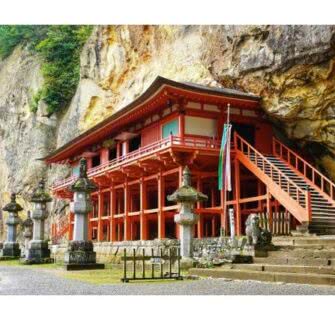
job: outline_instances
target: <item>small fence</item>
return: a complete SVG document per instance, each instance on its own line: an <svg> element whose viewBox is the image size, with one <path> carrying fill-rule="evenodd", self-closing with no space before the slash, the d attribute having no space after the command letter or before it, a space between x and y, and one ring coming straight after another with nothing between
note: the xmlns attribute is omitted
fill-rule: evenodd
<svg viewBox="0 0 335 320"><path fill-rule="evenodd" d="M181 274L180 261L181 257L179 247L177 250L177 254L173 256L171 248L169 248L167 256L163 254L163 249L160 249L160 255L154 255L154 249L151 250L151 255L146 257L144 248L141 255L136 255L136 249L133 249L133 254L127 257L127 251L128 250L124 249L123 261L123 278L121 278L121 282L127 282L137 280L153 280L162 279L160 280L168 279L183 280ZM131 262L131 268L129 271L127 267L127 262ZM163 268L166 261L167 263L167 268ZM136 270L139 265L141 266L140 270ZM173 268L173 264L177 264L175 268ZM146 266L149 266L149 270L146 270ZM157 271L157 266L159 267Z"/></svg>
<svg viewBox="0 0 335 320"><path fill-rule="evenodd" d="M272 215L272 224L269 218L269 213L259 213L258 215L260 219L260 227L266 230L271 231L273 235L289 235L291 232L291 216L289 212L285 211L281 212L273 212Z"/></svg>

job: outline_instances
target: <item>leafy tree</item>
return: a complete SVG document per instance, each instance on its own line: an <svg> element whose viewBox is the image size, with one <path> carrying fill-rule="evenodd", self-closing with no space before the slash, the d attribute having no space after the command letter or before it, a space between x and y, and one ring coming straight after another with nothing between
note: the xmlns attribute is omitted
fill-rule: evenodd
<svg viewBox="0 0 335 320"><path fill-rule="evenodd" d="M60 110L69 103L73 96L77 87L80 75L80 54L81 50L92 30L91 26L54 25L52 26L21 26L0 26L0 58L4 59L9 56L17 45L25 46L30 50L38 54L42 62L41 69L44 80L42 88L32 97L31 108L33 112L37 111L39 101L42 100L47 104L47 109L49 115Z"/></svg>

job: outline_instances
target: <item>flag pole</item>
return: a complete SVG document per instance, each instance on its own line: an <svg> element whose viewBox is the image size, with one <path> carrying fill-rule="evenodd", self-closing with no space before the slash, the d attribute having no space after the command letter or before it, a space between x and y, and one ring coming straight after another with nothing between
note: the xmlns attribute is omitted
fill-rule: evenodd
<svg viewBox="0 0 335 320"><path fill-rule="evenodd" d="M229 193L228 188L225 187L225 214L226 218L225 216L225 221L227 221L229 208L227 205L227 200L229 200ZM228 103L227 106L227 116L226 121L227 127L230 123L230 103ZM227 230L225 233L227 234ZM225 227L226 229L226 224ZM226 187L226 184L225 185Z"/></svg>

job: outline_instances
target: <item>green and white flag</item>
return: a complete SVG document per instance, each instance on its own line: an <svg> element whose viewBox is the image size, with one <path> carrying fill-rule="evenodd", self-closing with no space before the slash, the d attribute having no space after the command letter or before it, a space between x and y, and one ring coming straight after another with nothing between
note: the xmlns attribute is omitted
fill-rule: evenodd
<svg viewBox="0 0 335 320"><path fill-rule="evenodd" d="M225 124L223 130L221 145L220 152L218 170L218 186L219 190L223 190L224 189L230 191L232 190L231 185L231 170L230 151L231 131L232 125L230 124Z"/></svg>

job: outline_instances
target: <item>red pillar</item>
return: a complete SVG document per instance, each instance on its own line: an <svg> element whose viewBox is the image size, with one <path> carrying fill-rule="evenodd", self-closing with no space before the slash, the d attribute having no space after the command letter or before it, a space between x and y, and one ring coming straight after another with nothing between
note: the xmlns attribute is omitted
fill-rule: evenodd
<svg viewBox="0 0 335 320"><path fill-rule="evenodd" d="M129 215L128 217L129 210L129 188L127 178L126 181L124 184L124 240L131 240Z"/></svg>
<svg viewBox="0 0 335 320"><path fill-rule="evenodd" d="M185 116L183 112L181 113L180 113L178 118L179 128L179 136L182 138L184 138L185 130Z"/></svg>
<svg viewBox="0 0 335 320"><path fill-rule="evenodd" d="M157 183L158 191L158 214L157 212L158 220L158 238L161 239L165 238L165 220L163 208L164 206L164 189L165 191L164 184L164 177L162 176L162 172L160 171L158 175Z"/></svg>
<svg viewBox="0 0 335 320"><path fill-rule="evenodd" d="M142 240L146 240L148 239L147 234L147 219L145 216L144 211L146 208L146 185L144 180L143 177L140 180L140 239Z"/></svg>
<svg viewBox="0 0 335 320"><path fill-rule="evenodd" d="M103 223L102 219L103 211L103 194L100 190L98 193L98 232L97 239L99 242L103 241Z"/></svg>
<svg viewBox="0 0 335 320"><path fill-rule="evenodd" d="M179 177L178 175L179 184L178 188L180 188L182 185L183 170L183 166L179 166ZM178 224L174 224L176 225L176 238L178 239L180 238L179 231L179 226ZM178 213L177 211L176 214Z"/></svg>
<svg viewBox="0 0 335 320"><path fill-rule="evenodd" d="M215 235L215 215L213 215L211 219L211 236L214 237Z"/></svg>
<svg viewBox="0 0 335 320"><path fill-rule="evenodd" d="M268 214L269 228L270 229L269 231L273 232L273 215L272 210L271 195L267 187L266 189L267 193L266 202L266 206Z"/></svg>
<svg viewBox="0 0 335 320"><path fill-rule="evenodd" d="M116 241L116 232L115 219L114 214L115 216L115 199L116 201L115 194L116 194L115 189L113 184L110 189L110 228L110 241Z"/></svg>
<svg viewBox="0 0 335 320"><path fill-rule="evenodd" d="M236 210L236 233L239 237L242 233L241 226L241 217L240 202L239 204L240 198L240 165L238 160L236 158L234 167L235 171L235 190Z"/></svg>
<svg viewBox="0 0 335 320"><path fill-rule="evenodd" d="M260 196L261 196L262 193L261 182L260 180L257 180L257 195ZM258 203L258 211L261 211L262 209L262 200L259 200Z"/></svg>
<svg viewBox="0 0 335 320"><path fill-rule="evenodd" d="M89 212L88 215L88 240L91 241L92 239L92 224L91 220L92 216L92 212Z"/></svg>
<svg viewBox="0 0 335 320"><path fill-rule="evenodd" d="M73 240L73 231L74 227L73 223L74 219L74 213L70 212L69 215L69 239L70 241Z"/></svg>
<svg viewBox="0 0 335 320"><path fill-rule="evenodd" d="M203 238L203 217L199 209L201 209L201 202L197 202L197 208L199 211L199 219L197 225L197 235L199 239ZM197 190L200 192L202 192L201 183L201 178L202 177L198 176L197 181Z"/></svg>
<svg viewBox="0 0 335 320"><path fill-rule="evenodd" d="M221 208L220 221L221 229L223 229L226 235L227 233L227 214L226 197L226 193L224 190L220 190L220 196Z"/></svg>

